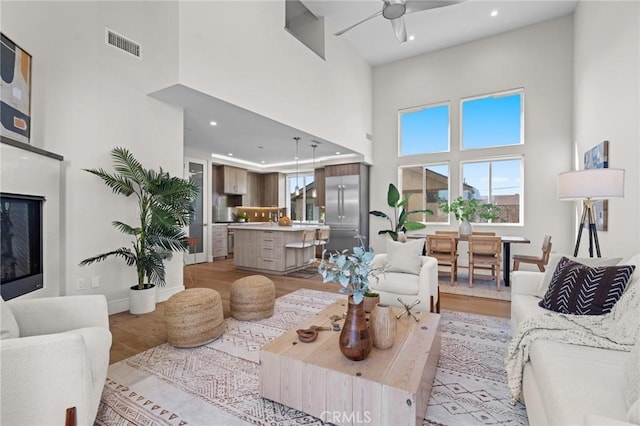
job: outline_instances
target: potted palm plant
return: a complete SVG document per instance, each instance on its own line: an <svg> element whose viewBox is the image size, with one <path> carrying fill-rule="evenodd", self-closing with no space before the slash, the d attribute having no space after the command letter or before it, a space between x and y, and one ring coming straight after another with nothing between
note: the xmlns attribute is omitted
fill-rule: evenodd
<svg viewBox="0 0 640 426"><path fill-rule="evenodd" d="M374 210L368 213L374 216L379 217L389 220L391 228L379 231L378 235L389 234L394 241L398 241L399 237L402 241L405 231L412 230L424 229L425 223L409 221L408 218L410 214L418 213L433 214L432 210L426 209L406 211L405 208L408 204L411 193L404 198L400 199L400 194L397 188L394 184L390 183L388 188L387 199L388 206L393 209L393 219L387 214L381 211Z"/></svg>
<svg viewBox="0 0 640 426"><path fill-rule="evenodd" d="M111 151L115 171L110 173L101 168L84 170L101 178L114 193L136 198L138 204L139 222L132 225L113 220L112 225L120 231L132 238L131 247L123 247L85 259L79 265L84 266L103 261L112 256L122 258L128 266L135 266L137 274L137 284L130 288L130 312L136 314L151 312L155 309L155 286L165 286L165 268L164 261L170 259L174 251L184 251L188 249L187 236L183 228L190 223L194 213L193 202L198 192L197 184L185 179L171 176L161 168L157 170L147 169L125 148L117 147Z"/></svg>

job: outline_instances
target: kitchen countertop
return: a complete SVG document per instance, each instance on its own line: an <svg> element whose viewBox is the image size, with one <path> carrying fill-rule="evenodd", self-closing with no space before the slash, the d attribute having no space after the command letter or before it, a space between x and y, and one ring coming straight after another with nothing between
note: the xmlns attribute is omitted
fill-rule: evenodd
<svg viewBox="0 0 640 426"><path fill-rule="evenodd" d="M229 229L240 230L269 230L287 232L300 231L306 229L310 227L318 228L323 225L305 224L295 224L291 226L281 226L274 223L265 222L263 223L239 223L229 224Z"/></svg>

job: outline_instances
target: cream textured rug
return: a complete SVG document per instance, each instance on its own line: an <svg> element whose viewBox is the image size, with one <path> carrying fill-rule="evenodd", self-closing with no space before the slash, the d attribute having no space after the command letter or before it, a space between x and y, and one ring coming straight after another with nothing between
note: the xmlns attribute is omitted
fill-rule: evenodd
<svg viewBox="0 0 640 426"><path fill-rule="evenodd" d="M238 321L231 318L226 320L227 330L221 338L207 345L189 349L181 349L163 344L110 366L97 418L96 425L269 425L306 425L323 424L320 420L298 411L259 397L258 355L260 347L316 313L344 295L301 289L277 299L274 316L258 321ZM522 406L511 407L508 403L509 396L503 364L507 344L510 337L510 328L507 320L460 313L444 312L441 324L442 352L425 423L438 425L501 424L526 424L526 415Z"/></svg>
<svg viewBox="0 0 640 426"><path fill-rule="evenodd" d="M486 298L511 301L511 292L510 287L505 287L503 282L501 282L500 290L498 290L495 281L491 279L482 277L476 277L473 283L473 287L469 287L468 273L464 272L459 272L457 281L452 284L448 274L439 273L439 282L440 292Z"/></svg>

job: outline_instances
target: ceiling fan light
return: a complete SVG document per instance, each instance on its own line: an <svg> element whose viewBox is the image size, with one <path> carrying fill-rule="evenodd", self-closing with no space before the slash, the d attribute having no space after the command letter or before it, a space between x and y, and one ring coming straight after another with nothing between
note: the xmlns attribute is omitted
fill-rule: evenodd
<svg viewBox="0 0 640 426"><path fill-rule="evenodd" d="M382 14L387 19L396 19L403 16L406 11L406 6L403 1L402 3L388 3L384 6Z"/></svg>

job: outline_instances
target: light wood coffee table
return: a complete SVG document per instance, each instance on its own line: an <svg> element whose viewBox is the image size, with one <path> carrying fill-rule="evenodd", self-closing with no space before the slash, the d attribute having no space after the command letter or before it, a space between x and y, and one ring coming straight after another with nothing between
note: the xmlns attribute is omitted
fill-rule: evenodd
<svg viewBox="0 0 640 426"><path fill-rule="evenodd" d="M263 397L302 411L328 422L336 424L407 425L422 425L440 353L439 315L420 312L416 314L419 322L406 315L397 320L397 332L393 347L385 350L373 348L368 358L362 361L350 361L340 351L338 342L340 333L335 331L320 331L316 341L309 343L301 343L294 328L263 347L260 352L260 392ZM331 327L331 315L343 315L347 308L346 296L344 301L337 301L297 328L308 328L313 325ZM402 310L394 308L397 315Z"/></svg>

